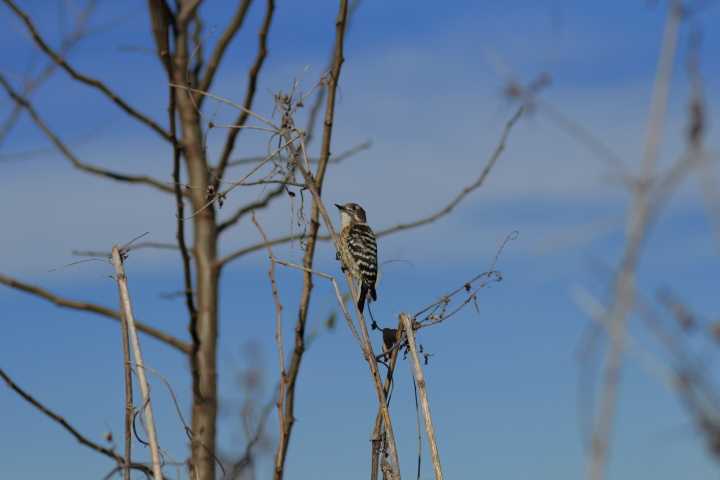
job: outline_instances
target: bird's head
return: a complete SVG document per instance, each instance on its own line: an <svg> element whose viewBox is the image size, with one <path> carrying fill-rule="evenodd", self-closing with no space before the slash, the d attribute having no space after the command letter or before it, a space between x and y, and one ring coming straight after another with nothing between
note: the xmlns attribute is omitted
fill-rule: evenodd
<svg viewBox="0 0 720 480"><path fill-rule="evenodd" d="M354 203L350 203L343 205L339 205L335 204L339 210L341 215L342 223L343 228L348 225L358 223L366 223L366 215L364 209L358 205Z"/></svg>

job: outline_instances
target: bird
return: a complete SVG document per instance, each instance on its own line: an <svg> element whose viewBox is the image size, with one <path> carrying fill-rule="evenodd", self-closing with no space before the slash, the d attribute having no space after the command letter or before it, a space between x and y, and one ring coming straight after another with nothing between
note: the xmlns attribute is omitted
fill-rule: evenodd
<svg viewBox="0 0 720 480"><path fill-rule="evenodd" d="M396 342L397 334L397 329L387 328L382 329L383 336L382 347L383 351L389 351L393 347ZM385 354L385 360L390 360L390 354Z"/></svg>
<svg viewBox="0 0 720 480"><path fill-rule="evenodd" d="M347 269L360 287L360 295L358 301L358 310L362 314L367 294L369 293L373 301L377 300L375 285L377 278L377 248L375 236L367 223L365 210L354 202L343 205L334 204L340 211L342 223L342 228L340 238L340 247L336 257L342 261L343 269Z"/></svg>

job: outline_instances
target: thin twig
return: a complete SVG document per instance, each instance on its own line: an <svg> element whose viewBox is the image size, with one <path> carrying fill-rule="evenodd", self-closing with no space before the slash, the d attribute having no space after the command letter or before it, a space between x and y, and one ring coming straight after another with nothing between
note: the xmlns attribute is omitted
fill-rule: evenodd
<svg viewBox="0 0 720 480"><path fill-rule="evenodd" d="M524 108L521 106L512 118L507 122L499 143L490 159L477 180L471 185L462 190L447 206L433 215L417 221L405 224L399 224L395 226L375 233L376 237L400 230L411 228L430 223L447 214L461 201L470 193L482 186L482 185L505 148L507 139L512 128L521 116Z"/></svg>
<svg viewBox="0 0 720 480"><path fill-rule="evenodd" d="M372 146L372 141L367 141L327 160L329 164L333 164L340 163L346 159L351 157L362 151L367 150ZM227 166L233 166L259 162L265 158L263 157L250 157L248 158L243 158L238 160L230 161ZM310 157L307 161L311 164L315 164L319 163L319 158L314 158ZM286 163L287 158L281 156L280 160ZM307 131L305 137L305 142L309 143Z"/></svg>
<svg viewBox="0 0 720 480"><path fill-rule="evenodd" d="M285 189L285 185L279 185L277 188L267 193L263 199L249 205L244 206L238 209L231 217L219 224L217 229L218 234L235 224L245 215L248 213L253 212L257 209L266 207L272 199L280 195ZM270 246L267 242L265 246Z"/></svg>
<svg viewBox="0 0 720 480"><path fill-rule="evenodd" d="M209 97L239 109L256 118L272 128L268 131L277 132L280 130L276 125L248 109L244 107L234 103L222 98L200 90L181 85L170 83L169 85L174 88L182 89L194 93L198 93L205 96Z"/></svg>
<svg viewBox="0 0 720 480"><path fill-rule="evenodd" d="M278 348L280 371L280 381L279 398L277 405L279 418L280 440L280 444L279 448L283 448L282 444L288 440L285 430L285 421L283 411L283 404L287 380L287 376L285 368L284 353L282 341L282 306L279 299L274 272L275 262L275 258L269 244L267 244L267 236L257 221L253 210L252 221L260 232L266 244L268 253L270 258L270 268L268 272L270 278L272 291L276 307L277 317L277 328L276 339ZM280 463L281 459L277 457L275 467L277 471L283 469Z"/></svg>
<svg viewBox="0 0 720 480"><path fill-rule="evenodd" d="M126 250L130 251L129 252L144 248L149 248L168 249L177 250L178 246L174 244L153 242L141 242L143 243L136 244ZM87 250L83 251L75 250L71 251L72 255L79 256L102 257L111 257L111 251L104 252L96 251L91 251Z"/></svg>
<svg viewBox="0 0 720 480"><path fill-rule="evenodd" d="M252 169L244 176L239 180L235 182L227 189L215 195L213 195L211 200L187 218L183 218L182 220L188 220L194 217L218 200L218 198L224 198L225 195L236 187L242 184L242 182L255 172L263 165L272 159L277 153L279 151L287 147L289 143L286 143L273 153L270 155L262 162ZM298 138L298 136L294 136L289 141L290 143Z"/></svg>
<svg viewBox="0 0 720 480"><path fill-rule="evenodd" d="M273 261L279 264L301 270L311 274L317 275L328 279L332 282L337 298L350 329L359 345L363 348L363 343L355 328L352 318L345 306L345 302L343 301L342 294L334 277L315 270L310 269L305 267L288 262L285 262L274 257L272 257Z"/></svg>

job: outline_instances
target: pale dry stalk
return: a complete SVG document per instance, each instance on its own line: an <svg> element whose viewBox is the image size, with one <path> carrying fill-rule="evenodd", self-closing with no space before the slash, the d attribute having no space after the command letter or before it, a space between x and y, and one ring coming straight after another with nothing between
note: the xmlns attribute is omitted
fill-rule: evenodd
<svg viewBox="0 0 720 480"><path fill-rule="evenodd" d="M440 459L435 436L429 404L426 385L423 374L417 348L415 341L415 331L412 326L412 321L409 315L405 313L401 313L400 318L407 333L407 342L413 361L413 368L417 381L424 421L428 438L428 442L436 480L443 480L443 476L440 463Z"/></svg>
<svg viewBox="0 0 720 480"><path fill-rule="evenodd" d="M133 314L127 279L123 266L123 253L119 246L113 246L112 253L113 263L115 268L118 287L120 305L123 321L127 326L135 362L138 366L137 374L142 396L142 403L151 455L153 473L156 480L162 480L163 478L157 438L150 398L149 386L147 382L146 374Z"/></svg>

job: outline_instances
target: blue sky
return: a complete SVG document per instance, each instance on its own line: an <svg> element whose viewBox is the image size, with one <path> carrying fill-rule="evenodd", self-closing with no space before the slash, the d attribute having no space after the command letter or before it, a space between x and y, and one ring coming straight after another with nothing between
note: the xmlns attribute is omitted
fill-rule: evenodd
<svg viewBox="0 0 720 480"><path fill-rule="evenodd" d="M337 154L371 139L373 148L329 169L323 194L329 203L358 202L376 231L436 212L477 178L518 106L503 95L509 74L524 85L546 72L553 81L539 93L537 107L515 124L504 153L481 189L470 194L450 215L424 227L383 237L379 242L380 261L403 259L384 266L373 313L382 325L391 325L399 312L415 312L488 268L505 237L518 230L495 265L505 280L479 292L479 314L470 307L443 324L419 331L419 342L434 355L425 370L443 468L447 478L574 479L584 476L593 380L602 357L583 367L578 354L591 322L572 296L580 287L605 300L609 274L621 258L629 193L611 170L550 115L556 109L586 129L622 158L631 172L638 170L667 5L638 1L517 1L501 2L363 2L356 14L347 40L331 151ZM116 288L108 265L93 261L48 274L50 269L78 260L72 250L105 250L149 231L148 241L173 242L175 225L173 199L144 186L116 184L78 172L60 155L25 156L50 145L24 115L0 147L0 184L4 208L0 209L0 272L74 299L117 306ZM0 366L21 386L96 442L110 429L119 440L122 432L123 396L119 325L94 315L64 310L3 286L0 290ZM304 358L286 478L366 478L376 399L366 365L345 324L324 331L321 324L329 311L330 284L317 278L310 329L320 332ZM608 479L716 478L717 465L676 394L630 357L624 371L608 471ZM652 226L638 270L639 291L657 307L656 290L666 286L694 310L699 327L686 338L708 372L717 371L717 346L708 337L711 320L717 317L718 254L696 175L688 176ZM237 374L257 368L264 374L257 402L270 400L278 370L273 306L264 250L233 262L225 271L221 296L220 387L222 412L219 439L224 454L244 448ZM115 170L171 180L171 148L99 95L58 72L31 97L44 119L69 143L99 130L94 139L73 148L83 161ZM69 57L78 70L101 79L143 112L166 124L166 86L159 61L140 50L153 46L142 2L101 2L91 24L96 26L129 13L128 22L85 40ZM8 388L0 388L2 417L0 477L102 478L114 465L81 445ZM310 90L327 65L337 8L325 1L279 1L254 110L270 117L273 92L286 91L307 67L300 89ZM700 59L709 124L705 137L707 151L717 148L719 8L712 6L683 24L660 158L661 169L672 165L684 151L689 87L684 68L690 31L702 32ZM177 252L140 250L131 253L127 267L137 318L187 339L182 301L159 298L181 288ZM247 27L233 44L211 92L235 102L242 99L263 5L253 5ZM403 475L414 476L417 459L417 428L408 362L401 362L392 407ZM20 22L4 5L0 10L0 72L14 82L27 70L29 55L45 66ZM189 380L185 358L151 338L143 338L145 361L168 378L188 416ZM175 458L184 459L187 441L162 382L154 382L153 393L161 443ZM278 266L278 287L284 308L284 344L290 344L302 275ZM30 0L21 4L56 47L62 31L59 5ZM257 217L271 237L288 232L293 206L283 197ZM229 18L228 7L210 2L202 7L210 49ZM222 255L262 240L247 220L221 240ZM244 132L234 158L262 155L270 147L264 133ZM634 317L630 329L635 338L667 366L672 361ZM340 273L331 244L318 247L316 268L332 274ZM234 189L220 216L255 199L260 191ZM208 136L208 156L216 159L226 132L216 129ZM279 259L300 259L298 243L274 248ZM274 442L258 466L258 478L269 478ZM267 425L271 443L277 440L277 414L272 411ZM433 478L425 440L421 479ZM217 123L235 118L235 111L223 105L217 111ZM13 104L0 95L0 110L4 119ZM206 113L212 114L218 105L206 101ZM228 176L242 176L243 167L235 167Z"/></svg>

